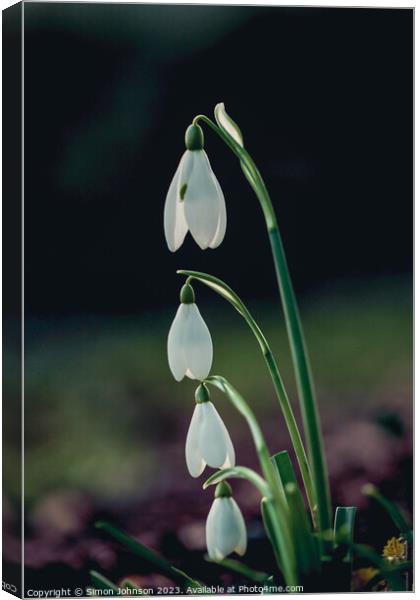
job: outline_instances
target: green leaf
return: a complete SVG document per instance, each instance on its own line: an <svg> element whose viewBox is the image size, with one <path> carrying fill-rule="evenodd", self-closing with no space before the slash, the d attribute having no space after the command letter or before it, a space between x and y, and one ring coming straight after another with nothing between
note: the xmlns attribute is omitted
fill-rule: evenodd
<svg viewBox="0 0 420 600"><path fill-rule="evenodd" d="M320 572L321 564L319 551L319 547L313 536L310 524L301 493L296 483L290 481L285 484L286 497L290 510L290 517L292 524L291 528L297 550L297 560L298 568L302 574L307 575Z"/></svg>
<svg viewBox="0 0 420 600"><path fill-rule="evenodd" d="M285 493L284 489L287 483L293 483L298 487L297 479L291 462L290 457L287 451L282 451L270 457L275 469L277 474L280 480L281 486L287 505L289 506Z"/></svg>
<svg viewBox="0 0 420 600"><path fill-rule="evenodd" d="M342 560L351 563L352 557L351 544L353 543L354 527L355 520L357 509L356 507L337 507L335 515L334 530L334 546L342 555ZM340 546L345 546L341 550Z"/></svg>
<svg viewBox="0 0 420 600"><path fill-rule="evenodd" d="M265 583L270 577L268 574L260 571L257 571L242 563L234 559L228 558L221 560L216 560L210 559L206 554L205 559L207 561L216 564L241 575L256 583Z"/></svg>
<svg viewBox="0 0 420 600"><path fill-rule="evenodd" d="M256 472L249 468L240 466L235 466L237 467L227 468L216 472L211 476L209 477L203 485L203 489L207 489L211 485L215 485L229 478L238 478L247 480L258 489L262 496L270 495L270 490L265 480Z"/></svg>
<svg viewBox="0 0 420 600"><path fill-rule="evenodd" d="M154 567L156 572L166 576L184 588L193 587L200 587L203 585L190 577L187 574L173 566L165 559L161 557L156 553L148 548L132 537L106 522L101 521L94 524L97 528L106 532L118 541L130 551Z"/></svg>
<svg viewBox="0 0 420 600"><path fill-rule="evenodd" d="M218 103L215 108L214 111L216 121L220 128L237 144L242 147L244 146L242 134L238 126L231 118L227 113L225 109L224 103Z"/></svg>
<svg viewBox="0 0 420 600"><path fill-rule="evenodd" d="M268 538L272 546L276 561L279 567L280 571L283 571L282 562L279 550L275 542L275 534L272 519L272 515L275 509L274 508L272 501L265 497L261 499L260 507L262 518L265 530Z"/></svg>
<svg viewBox="0 0 420 600"><path fill-rule="evenodd" d="M292 483L298 487L298 483L288 451L282 451L270 457L277 470L284 486L288 483Z"/></svg>
<svg viewBox="0 0 420 600"><path fill-rule="evenodd" d="M398 507L392 502L383 496L375 486L371 484L366 484L362 489L363 493L377 501L385 510L388 514L401 534L406 537L409 542L412 543L412 528Z"/></svg>
<svg viewBox="0 0 420 600"><path fill-rule="evenodd" d="M272 498L263 498L261 502L261 511L265 528L273 549L277 564L285 579L288 585L296 585L299 581L299 575L297 571L296 557L297 551L290 530L290 524L286 515L279 513L278 507Z"/></svg>
<svg viewBox="0 0 420 600"><path fill-rule="evenodd" d="M129 579L124 579L121 583L121 588L133 590L138 590L142 589Z"/></svg>
<svg viewBox="0 0 420 600"><path fill-rule="evenodd" d="M337 507L335 515L334 527L333 554L335 578L337 582L338 591L347 592L351 590L351 584L353 565L353 535L355 519L357 509L354 507Z"/></svg>
<svg viewBox="0 0 420 600"><path fill-rule="evenodd" d="M104 576L101 574L91 569L90 573L91 579L95 589L108 590L112 590L113 593L118 594L119 592L119 588Z"/></svg>

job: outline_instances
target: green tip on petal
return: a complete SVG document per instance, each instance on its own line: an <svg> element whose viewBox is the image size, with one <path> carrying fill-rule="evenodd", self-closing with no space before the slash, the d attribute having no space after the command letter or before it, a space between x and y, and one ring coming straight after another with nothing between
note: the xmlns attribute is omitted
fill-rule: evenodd
<svg viewBox="0 0 420 600"><path fill-rule="evenodd" d="M196 389L195 394L195 400L197 404L204 403L210 401L210 394L205 384L200 384L200 386Z"/></svg>
<svg viewBox="0 0 420 600"><path fill-rule="evenodd" d="M215 498L230 497L232 496L232 489L229 483L225 481L221 481L216 487L215 492Z"/></svg>
<svg viewBox="0 0 420 600"><path fill-rule="evenodd" d="M191 285L190 284L186 284L181 288L180 295L180 302L184 304L191 304L195 302L195 294L193 289Z"/></svg>
<svg viewBox="0 0 420 600"><path fill-rule="evenodd" d="M193 151L198 150L202 150L204 147L204 136L202 128L196 124L191 124L187 129L185 135L185 143L187 150Z"/></svg>

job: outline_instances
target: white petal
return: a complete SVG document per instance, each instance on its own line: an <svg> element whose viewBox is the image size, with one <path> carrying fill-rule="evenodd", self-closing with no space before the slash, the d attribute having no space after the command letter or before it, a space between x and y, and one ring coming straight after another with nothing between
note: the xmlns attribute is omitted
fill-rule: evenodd
<svg viewBox="0 0 420 600"><path fill-rule="evenodd" d="M210 509L206 522L206 542L207 550L209 557L213 560L220 560L225 557L219 555L217 551L216 544L216 531L214 521L214 516L217 511L216 507L219 499L215 499Z"/></svg>
<svg viewBox="0 0 420 600"><path fill-rule="evenodd" d="M235 464L235 453L234 448L228 431L225 427L226 431L226 435L227 455L225 461L222 466L221 468L229 468L234 466Z"/></svg>
<svg viewBox="0 0 420 600"><path fill-rule="evenodd" d="M246 531L244 521L236 502L231 498L222 497L215 499L208 517L206 525L206 538L209 555L213 558L220 560L224 558L238 548L244 552L246 548L246 539L244 547L243 539L244 529L246 538Z"/></svg>
<svg viewBox="0 0 420 600"><path fill-rule="evenodd" d="M231 497L233 507L234 517L236 521L236 525L239 533L239 539L237 544L235 548L235 552L241 556L245 554L247 547L247 535L245 522L242 514L235 500Z"/></svg>
<svg viewBox="0 0 420 600"><path fill-rule="evenodd" d="M184 203L185 201L184 211L185 217L191 234L201 249L206 249L214 239L218 228L219 220L219 194L211 168L206 154L204 150L192 151L194 163L188 182L188 186L185 194Z"/></svg>
<svg viewBox="0 0 420 600"><path fill-rule="evenodd" d="M185 153L184 153L170 185L166 198L164 210L164 231L167 244L170 250L174 252L181 246L185 238L188 228L184 213L184 202L179 202L178 193L179 178L185 158Z"/></svg>
<svg viewBox="0 0 420 600"><path fill-rule="evenodd" d="M182 163L180 166L180 171L178 181L178 199L182 200L182 204L184 203L186 192L188 189L189 181L194 165L195 152L193 151L186 150L182 158ZM181 198L181 190L185 186L183 198Z"/></svg>
<svg viewBox="0 0 420 600"><path fill-rule="evenodd" d="M207 464L214 468L221 468L227 460L229 454L228 449L230 438L226 428L222 420L212 402L209 401L203 404L203 419L202 426L200 430L200 437L199 442L202 456Z"/></svg>
<svg viewBox="0 0 420 600"><path fill-rule="evenodd" d="M185 375L187 370L184 347L185 347L184 340L185 339L186 323L188 316L188 305L184 304L180 304L172 324L168 335L167 346L168 362L173 375L177 381L181 381Z"/></svg>
<svg viewBox="0 0 420 600"><path fill-rule="evenodd" d="M187 317L185 323L184 352L188 376L193 379L204 380L209 374L212 365L213 355L213 348L211 336L207 326L200 313L195 303L190 304L186 304Z"/></svg>
<svg viewBox="0 0 420 600"><path fill-rule="evenodd" d="M213 172L213 175L218 192L219 206L219 218L218 225L215 236L209 246L209 247L213 249L219 246L223 240L226 232L227 222L226 206L224 197L223 192L218 181L216 177Z"/></svg>
<svg viewBox="0 0 420 600"><path fill-rule="evenodd" d="M199 446L200 429L202 421L202 404L196 404L188 431L186 442L185 452L187 467L189 472L192 477L199 477L204 470L206 465L202 457Z"/></svg>

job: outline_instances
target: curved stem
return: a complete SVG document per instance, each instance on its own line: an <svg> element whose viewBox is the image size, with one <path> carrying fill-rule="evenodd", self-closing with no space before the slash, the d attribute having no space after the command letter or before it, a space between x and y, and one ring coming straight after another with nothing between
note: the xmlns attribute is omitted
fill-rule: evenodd
<svg viewBox="0 0 420 600"><path fill-rule="evenodd" d="M273 530L277 549L282 558L281 565L285 579L290 586L297 582L295 551L289 524L287 503L283 487L270 458L270 454L260 427L252 410L246 401L239 393L223 376L211 376L205 380L225 393L237 409L245 418L251 431L263 474L271 493Z"/></svg>
<svg viewBox="0 0 420 600"><path fill-rule="evenodd" d="M305 341L298 308L276 217L270 197L262 177L250 155L220 128L204 115L198 115L194 121L202 120L210 126L226 143L239 159L245 175L256 195L262 208L267 227L286 324L303 420L306 440L307 441L316 495L320 529L325 530L331 529L332 514L329 485L318 410L310 363Z"/></svg>
<svg viewBox="0 0 420 600"><path fill-rule="evenodd" d="M224 468L212 474L204 483L202 487L206 489L211 485L215 485L229 478L236 478L245 479L253 485L263 497L268 496L270 493L267 482L256 472L249 468L241 466L236 466L234 467Z"/></svg>
<svg viewBox="0 0 420 600"><path fill-rule="evenodd" d="M303 443L285 387L277 364L268 342L259 326L239 296L225 283L212 275L188 270L178 270L177 273L188 276L187 283L195 279L207 285L216 291L229 301L243 317L257 340L272 379L276 394L285 420L300 469L314 525L316 524L316 505L311 474Z"/></svg>

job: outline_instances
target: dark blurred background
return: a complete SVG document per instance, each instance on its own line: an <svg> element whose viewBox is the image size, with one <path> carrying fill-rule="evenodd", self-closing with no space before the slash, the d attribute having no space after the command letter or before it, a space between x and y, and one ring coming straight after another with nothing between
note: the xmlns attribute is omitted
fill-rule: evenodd
<svg viewBox="0 0 420 600"><path fill-rule="evenodd" d="M412 13L408 10L262 8L247 7L57 4L40 3L25 6L25 125L27 253L26 312L34 316L73 314L129 314L168 305L175 280L174 271L180 265L197 265L229 279L246 296L269 299L276 293L260 209L235 160L214 134L207 132L206 147L229 204L229 229L222 251L201 253L190 240L176 256L169 254L162 238L162 209L168 185L183 150L183 132L197 113L212 114L214 105L221 100L243 129L246 145L262 171L277 210L297 290L310 291L343 278L365 279L411 273L412 245ZM249 275L257 273L260 286Z"/></svg>
<svg viewBox="0 0 420 600"><path fill-rule="evenodd" d="M193 405L193 383L175 384L166 365L166 335L178 302L178 268L195 268L224 278L251 306L273 345L293 401L296 394L262 212L234 157L215 135L205 129L207 153L227 199L228 227L225 241L218 250L201 252L189 236L177 254L168 252L163 235L163 207L167 189L183 150L184 130L198 112L212 116L214 105L221 100L243 131L246 147L257 162L272 195L302 311L317 383L335 504L360 505L359 538L380 547L392 529L360 495L360 485L372 480L410 512L411 503L412 155L412 89L413 14L407 10L33 3L25 4L25 236L26 386L26 444L27 558L30 577L39 584L54 573L83 582L89 565L120 576L132 569L93 529L94 518L104 514L168 555L182 557L184 552L203 554L203 524L212 496L186 474L182 448ZM235 313L210 291L196 288L200 308L214 336L215 370L231 379L254 405L274 452L290 446L258 348ZM231 430L241 464L257 465L246 426L220 396L214 400ZM247 559L258 563L261 526L258 519L258 502L247 486L235 486L255 540Z"/></svg>

